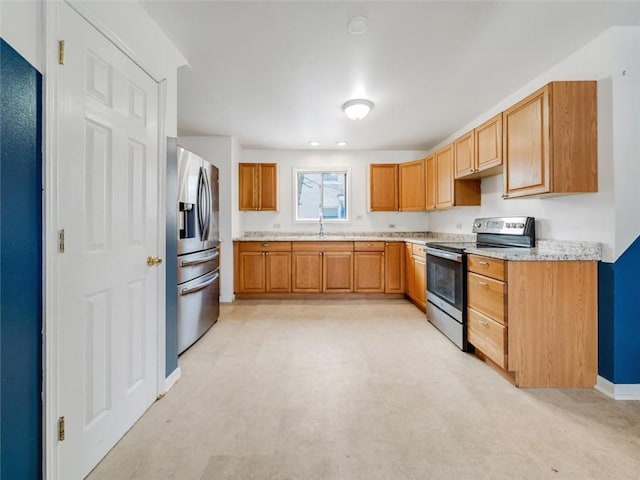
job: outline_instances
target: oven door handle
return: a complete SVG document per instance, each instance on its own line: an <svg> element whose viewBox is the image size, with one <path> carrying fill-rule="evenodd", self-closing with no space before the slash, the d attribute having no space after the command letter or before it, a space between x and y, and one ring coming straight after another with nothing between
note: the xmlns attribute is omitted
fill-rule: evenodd
<svg viewBox="0 0 640 480"><path fill-rule="evenodd" d="M427 255L429 255L437 257L455 261L455 262L462 263L462 254L454 253L441 250L433 248L427 247L426 250Z"/></svg>

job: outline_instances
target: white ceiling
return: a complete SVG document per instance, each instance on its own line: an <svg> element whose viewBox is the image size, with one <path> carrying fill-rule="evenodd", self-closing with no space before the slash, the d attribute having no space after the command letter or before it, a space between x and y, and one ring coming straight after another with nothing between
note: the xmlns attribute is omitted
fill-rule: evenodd
<svg viewBox="0 0 640 480"><path fill-rule="evenodd" d="M178 72L178 126L180 135L233 135L244 148L307 149L309 140L319 140L322 148L334 148L337 140L349 141L348 149L421 150L432 147L612 25L640 25L640 2L450 2L332 2L220 2L162 1L141 1L144 7L191 63ZM347 99L366 97L376 104L369 116L360 122L347 119L340 107ZM355 36L346 32L347 21L358 14L368 17L368 32Z"/></svg>

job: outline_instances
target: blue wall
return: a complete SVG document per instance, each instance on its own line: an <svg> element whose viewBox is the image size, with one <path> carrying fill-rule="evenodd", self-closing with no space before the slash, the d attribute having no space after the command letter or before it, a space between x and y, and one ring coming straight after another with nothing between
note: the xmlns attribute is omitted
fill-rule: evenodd
<svg viewBox="0 0 640 480"><path fill-rule="evenodd" d="M601 263L599 270L599 374L615 384L640 384L640 294L638 276L640 269L640 236L632 244L614 263Z"/></svg>
<svg viewBox="0 0 640 480"><path fill-rule="evenodd" d="M42 75L5 42L0 39L0 374L0 411L1 421L0 442L1 478L27 480L41 478L42 458L41 444L42 422L41 386L42 270L42 204L41 183L42 161L41 152L42 124L41 105Z"/></svg>

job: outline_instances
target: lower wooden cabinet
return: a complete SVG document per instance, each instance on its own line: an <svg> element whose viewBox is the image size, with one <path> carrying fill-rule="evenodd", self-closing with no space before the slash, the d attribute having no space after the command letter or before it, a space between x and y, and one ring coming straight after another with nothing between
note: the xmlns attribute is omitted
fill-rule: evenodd
<svg viewBox="0 0 640 480"><path fill-rule="evenodd" d="M292 242L292 278L293 284L292 291L299 293L348 293L353 292L353 242Z"/></svg>
<svg viewBox="0 0 640 480"><path fill-rule="evenodd" d="M385 290L385 243L380 241L372 242L354 242L354 291L361 293L383 293Z"/></svg>
<svg viewBox="0 0 640 480"><path fill-rule="evenodd" d="M405 249L406 287L406 294L412 302L422 310L426 311L426 255L424 245L407 243Z"/></svg>
<svg viewBox="0 0 640 480"><path fill-rule="evenodd" d="M234 245L234 292L245 298L263 298L269 294L282 294L297 298L302 294L357 294L402 295L405 290L404 242L364 241L309 241L291 242L279 241L271 242L237 241Z"/></svg>
<svg viewBox="0 0 640 480"><path fill-rule="evenodd" d="M508 373L516 385L521 387L592 388L595 384L597 372L597 263L592 261L503 261L470 254L468 260L468 339L483 355Z"/></svg>
<svg viewBox="0 0 640 480"><path fill-rule="evenodd" d="M400 294L405 293L405 273L404 250L404 242L386 242L384 250L384 293L395 293Z"/></svg>
<svg viewBox="0 0 640 480"><path fill-rule="evenodd" d="M286 293L291 291L291 242L240 242L237 248L236 283L236 291L246 293Z"/></svg>

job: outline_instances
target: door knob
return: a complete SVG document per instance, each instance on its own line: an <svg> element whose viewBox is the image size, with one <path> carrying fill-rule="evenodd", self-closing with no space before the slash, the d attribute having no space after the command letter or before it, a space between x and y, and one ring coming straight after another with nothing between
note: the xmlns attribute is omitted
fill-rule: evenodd
<svg viewBox="0 0 640 480"><path fill-rule="evenodd" d="M158 265L162 263L162 258L158 257L156 257L148 256L146 260L147 265L150 266Z"/></svg>

